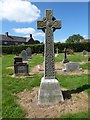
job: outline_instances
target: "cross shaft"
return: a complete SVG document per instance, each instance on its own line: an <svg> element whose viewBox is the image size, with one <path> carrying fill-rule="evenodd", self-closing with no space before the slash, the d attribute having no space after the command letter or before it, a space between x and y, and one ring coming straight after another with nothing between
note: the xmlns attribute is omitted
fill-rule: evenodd
<svg viewBox="0 0 90 120"><path fill-rule="evenodd" d="M53 37L53 33L55 29L60 29L61 27L61 21L55 19L52 15L52 10L46 10L46 16L42 19L44 20L38 21L37 22L37 27L38 29L42 29L45 33L45 51L44 49L45 56L45 60L44 75L45 79L54 79L55 77L55 72L54 57L54 46Z"/></svg>

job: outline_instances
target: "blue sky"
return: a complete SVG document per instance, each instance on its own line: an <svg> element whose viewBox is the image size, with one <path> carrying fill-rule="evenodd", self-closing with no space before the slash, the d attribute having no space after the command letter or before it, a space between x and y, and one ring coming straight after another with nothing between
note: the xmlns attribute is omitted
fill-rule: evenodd
<svg viewBox="0 0 90 120"><path fill-rule="evenodd" d="M86 38L88 38L88 2L30 2L29 0L25 1L19 0L1 0L4 1L2 10L3 15L1 15L0 16L2 16L2 32L3 34L8 31L9 33L9 35L22 36L30 37L29 36L30 32L31 33L33 34L33 38L42 41L40 42L44 41L44 33L40 30L37 29L37 20L41 20L45 15L45 10L48 9L52 9L53 11L53 15L57 20L61 20L62 24L62 28L55 31L54 34L54 41L57 42L63 42L70 36L74 34L79 34L85 37ZM14 7L12 6L13 4L14 6ZM24 5L23 3L24 1ZM8 3L10 4L7 4Z"/></svg>

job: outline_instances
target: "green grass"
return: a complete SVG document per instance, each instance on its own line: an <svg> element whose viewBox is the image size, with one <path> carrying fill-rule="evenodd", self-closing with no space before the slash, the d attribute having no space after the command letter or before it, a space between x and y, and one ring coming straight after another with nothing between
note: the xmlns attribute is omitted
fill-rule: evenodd
<svg viewBox="0 0 90 120"><path fill-rule="evenodd" d="M69 119L73 118L71 119L76 118L82 118L80 119L84 118L82 119L87 118L89 118L89 113L87 112L79 112L81 113L69 114L63 115L59 118L65 118Z"/></svg>
<svg viewBox="0 0 90 120"><path fill-rule="evenodd" d="M90 63L85 63L87 64L82 64L79 66L83 69L87 69L90 70Z"/></svg>
<svg viewBox="0 0 90 120"><path fill-rule="evenodd" d="M59 75L58 73L57 76L56 76L62 87L69 89L69 90L75 90L76 92L79 92L79 91L82 92L82 91L85 91L86 93L90 93L90 86L88 85L88 75L85 74L82 74L82 75ZM77 91L76 90L77 90Z"/></svg>
<svg viewBox="0 0 90 120"><path fill-rule="evenodd" d="M41 54L37 54L39 55L33 55L31 60L29 62L31 68L35 66L35 65L42 64L44 60L43 55Z"/></svg>
<svg viewBox="0 0 90 120"><path fill-rule="evenodd" d="M24 110L18 105L17 101L17 97L13 96L14 93L18 93L24 90L24 89L29 90L33 89L32 88L40 85L40 81L43 75L44 74L34 74L33 78L28 77L24 78L14 78L10 77L10 74L12 74L15 72L11 69L7 69L6 67L13 66L14 60L14 55L3 55L2 58L2 90L3 95L2 96L2 114L4 118L24 118L26 114ZM85 91L86 93L90 91L90 89L87 87L88 83L88 75L83 75L85 74L79 75L62 75L56 74L56 76L60 83L62 87L66 88L70 90L76 90L76 92L81 91ZM30 69L36 65L38 64L42 64L44 59L42 55L40 54L36 55L33 55L31 60L29 61L29 65ZM87 61L87 56L83 57L81 53L75 53L75 55L69 56L68 57L69 60L72 61L78 62ZM64 56L61 52L57 58L55 58L55 62L59 62L63 60ZM80 66L84 69L86 69L88 68L88 64L84 64ZM82 115L84 115L83 117L86 115L84 114ZM73 115L68 115L71 116ZM86 113L87 115L87 112Z"/></svg>
<svg viewBox="0 0 90 120"><path fill-rule="evenodd" d="M9 74L13 74L14 72L14 71L10 69L6 69L6 67L13 66L13 61L14 55L5 55L4 57L3 55L2 71L3 75L2 73L2 81L3 89L2 93L3 91L2 99L3 103L2 101L2 108L3 106L2 111L3 111L2 114L3 117L8 118L8 117L11 118L21 118L25 117L25 113L20 107L17 103L16 101L16 97L13 96L14 93L17 93L23 91L25 89L30 90L32 88L40 85L40 82L42 75L40 75L34 74L33 78L28 77L26 78L13 78L9 76ZM39 60L38 59L35 61L34 62L36 63L32 64L35 65L39 63L40 62L36 62ZM40 56L39 54L38 57ZM31 61L33 61L32 59ZM37 58L37 55L36 57Z"/></svg>
<svg viewBox="0 0 90 120"><path fill-rule="evenodd" d="M72 62L86 62L88 60L88 56L83 56L82 53L78 52L79 53L74 53L74 55L67 55L68 60ZM61 62L64 58L64 53L59 53L59 55L56 59L55 57L55 62Z"/></svg>

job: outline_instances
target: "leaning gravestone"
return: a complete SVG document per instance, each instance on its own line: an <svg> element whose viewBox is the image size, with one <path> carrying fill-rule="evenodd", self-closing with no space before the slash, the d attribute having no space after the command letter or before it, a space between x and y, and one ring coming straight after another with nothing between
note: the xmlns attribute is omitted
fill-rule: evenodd
<svg viewBox="0 0 90 120"><path fill-rule="evenodd" d="M28 59L31 59L32 54L31 49L29 46L26 50Z"/></svg>
<svg viewBox="0 0 90 120"><path fill-rule="evenodd" d="M60 87L58 80L55 79L55 71L54 56L54 46L53 37L53 33L55 30L56 29L60 29L61 27L61 22L56 20L52 15L52 10L46 10L46 17L44 17L42 21L37 21L37 27L38 29L42 29L43 31L44 33L45 31L45 49L44 47L45 56L44 61L45 59L44 64L45 64L44 67L45 65L44 70L44 76L41 80L40 88L38 94L38 104L45 105L43 104L48 105L62 101L63 101L63 97Z"/></svg>
<svg viewBox="0 0 90 120"><path fill-rule="evenodd" d="M28 61L27 52L24 50L23 50L20 55L22 58L23 63L24 61Z"/></svg>
<svg viewBox="0 0 90 120"><path fill-rule="evenodd" d="M83 52L83 57L85 54L86 56L88 52L85 50L81 51Z"/></svg>
<svg viewBox="0 0 90 120"><path fill-rule="evenodd" d="M29 73L28 64L26 63L18 63L14 64L14 69L16 77L17 76L25 76L29 75Z"/></svg>
<svg viewBox="0 0 90 120"><path fill-rule="evenodd" d="M79 71L80 70L80 66L79 63L75 62L70 62L68 63L67 63L64 65L65 69L64 67L63 71L70 72L75 71Z"/></svg>

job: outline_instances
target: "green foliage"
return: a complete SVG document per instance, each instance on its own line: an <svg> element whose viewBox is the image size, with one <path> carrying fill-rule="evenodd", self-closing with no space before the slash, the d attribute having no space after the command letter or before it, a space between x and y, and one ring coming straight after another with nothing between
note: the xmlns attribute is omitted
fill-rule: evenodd
<svg viewBox="0 0 90 120"><path fill-rule="evenodd" d="M69 36L69 38L65 41L68 42L80 42L80 39L84 39L83 36L82 36L79 34L75 34L71 36Z"/></svg>
<svg viewBox="0 0 90 120"><path fill-rule="evenodd" d="M7 69L7 67L12 66L13 66L13 61L14 55L10 55L10 54L8 55L2 55L2 89L3 87L2 94L2 110L3 114L2 114L4 118L25 118L26 114L25 112L20 106L17 102L17 99L19 99L12 94L15 94L24 91L24 89L29 90L30 90L34 87L36 87L40 85L40 81L43 75L44 74L34 74L34 75L31 79L30 77L22 78L13 78L9 75L14 73L15 72L11 69ZM62 75L56 74L56 76L58 79L62 87L64 87L70 90L72 90L73 89L78 91L79 90L87 92L89 92L90 89L88 89L88 75L83 75L85 74L79 75ZM43 56L40 54L34 55L36 54L34 54L29 62L30 69L36 65L38 64L42 64L43 62ZM75 55L69 56L67 57L72 61L82 62L83 60L86 61L87 59L87 57L86 56L82 56L82 53L75 53ZM55 61L59 62L62 61L64 56L63 53L59 53L61 54L56 58L55 57ZM83 64L83 68L87 69L88 64ZM82 117L85 117L81 115L79 115Z"/></svg>
<svg viewBox="0 0 90 120"><path fill-rule="evenodd" d="M67 49L67 54L73 55L74 53L73 49Z"/></svg>
<svg viewBox="0 0 90 120"><path fill-rule="evenodd" d="M88 56L83 56L81 52L76 52L78 53L74 52L74 55L67 55L68 60L72 62L87 62L88 60ZM60 53L58 56L58 57L55 58L55 62L62 62L62 61L64 58L64 53ZM83 68L87 68L89 69L90 65L89 67L89 63L87 64L82 64L81 67L83 66ZM87 67L85 67L85 66L86 66Z"/></svg>
<svg viewBox="0 0 90 120"><path fill-rule="evenodd" d="M85 119L83 120L88 120L86 119L84 118L88 118L88 119L89 120L89 114L88 112L79 112L81 113L69 114L71 113L64 115L63 114L60 118L67 118L67 120L73 120L73 118L75 119L78 118L82 118L78 120L80 120ZM61 119L61 120L62 120L63 119Z"/></svg>
<svg viewBox="0 0 90 120"><path fill-rule="evenodd" d="M44 48L43 44L35 44L33 45L24 45L12 46L14 45L8 46L2 46L2 53L9 54L14 54L19 53L17 54L21 53L22 50L26 50L27 47L30 47L32 51L32 53L42 53Z"/></svg>
<svg viewBox="0 0 90 120"><path fill-rule="evenodd" d="M30 47L32 51L32 53L42 53L44 50L44 44L36 44L34 45L24 45L12 46L14 45L10 46L2 46L2 53L7 54L12 54L21 53L21 51L27 49L25 48ZM83 43L77 42L79 43L55 43L55 51L56 53L56 48L58 48L60 53L61 52L65 49L64 48L72 49L74 52L82 52L84 50L90 51L90 42L88 43Z"/></svg>
<svg viewBox="0 0 90 120"><path fill-rule="evenodd" d="M63 48L71 49L75 52L82 52L84 50L90 51L90 42L88 43L82 43L79 42L75 43L55 43L55 51L57 47L58 48L60 53L61 52L65 49Z"/></svg>

